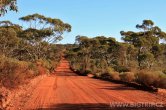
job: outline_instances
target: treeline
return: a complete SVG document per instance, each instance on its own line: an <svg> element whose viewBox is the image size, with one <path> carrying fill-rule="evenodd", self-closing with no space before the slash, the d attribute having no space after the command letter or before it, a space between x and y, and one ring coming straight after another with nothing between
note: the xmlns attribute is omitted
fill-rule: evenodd
<svg viewBox="0 0 166 110"><path fill-rule="evenodd" d="M160 41L165 41L166 37L166 33L164 32L158 27L154 25L153 21L149 20L144 20L141 25L136 25L136 28L140 30L137 32L129 31L127 32L121 31L122 39L125 42L118 42L115 38L111 37L98 36L93 38L89 38L85 36L76 36L76 43L68 48L67 47L66 57L69 59L72 69L82 74L82 75L86 75L90 73L95 75L96 77L109 79L112 80L118 80L130 82L134 82L138 83L142 85L166 88L166 44Z"/></svg>
<svg viewBox="0 0 166 110"><path fill-rule="evenodd" d="M22 27L9 21L0 21L0 86L10 87L14 87L18 85L28 78L33 77L40 74L46 73L50 73L54 71L54 69L59 62L63 50L63 46L55 44L55 43L63 38L62 36L64 32L69 32L71 31L71 27L69 24L65 23L59 19L56 19L37 14L32 14L34 15L29 15L21 18L19 19L26 23L26 27ZM29 24L29 27L27 27L27 24Z"/></svg>

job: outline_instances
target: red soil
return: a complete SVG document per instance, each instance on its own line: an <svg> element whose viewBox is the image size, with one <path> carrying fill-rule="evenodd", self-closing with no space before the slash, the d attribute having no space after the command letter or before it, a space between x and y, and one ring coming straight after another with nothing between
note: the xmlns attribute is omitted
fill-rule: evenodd
<svg viewBox="0 0 166 110"><path fill-rule="evenodd" d="M82 76L79 76L72 72L69 68L69 63L65 60L63 59L60 64L55 73L55 75L45 77L37 84L36 88L31 91L29 91L29 98L28 98L22 102L23 99L20 99L19 104L13 105L15 106L10 109L18 110L18 108L21 109L25 110L30 109L55 109L60 110L58 109L68 110L68 109L72 110L79 109L83 110L94 109L109 109L109 104L112 102L125 102L129 103L146 102L154 102L161 103L161 102L166 104L166 98L153 93L151 93L124 86L125 85L111 83L106 81L103 81ZM20 106L17 105L22 105Z"/></svg>

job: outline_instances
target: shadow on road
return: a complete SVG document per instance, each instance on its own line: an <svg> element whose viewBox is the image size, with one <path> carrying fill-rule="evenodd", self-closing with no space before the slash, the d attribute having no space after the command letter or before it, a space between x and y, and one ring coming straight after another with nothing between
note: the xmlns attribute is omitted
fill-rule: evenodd
<svg viewBox="0 0 166 110"><path fill-rule="evenodd" d="M140 108L126 107L127 108L123 107L110 107L110 106L109 104L105 104L101 103L97 104L88 103L82 104L71 104L63 103L65 104L60 104L52 105L51 107L47 108L39 108L36 110L166 110L166 107L162 108L154 108L156 107L152 108Z"/></svg>
<svg viewBox="0 0 166 110"><path fill-rule="evenodd" d="M121 90L119 91L126 90L137 90L134 88L123 85L119 86L107 86L99 89L101 89L114 90Z"/></svg>

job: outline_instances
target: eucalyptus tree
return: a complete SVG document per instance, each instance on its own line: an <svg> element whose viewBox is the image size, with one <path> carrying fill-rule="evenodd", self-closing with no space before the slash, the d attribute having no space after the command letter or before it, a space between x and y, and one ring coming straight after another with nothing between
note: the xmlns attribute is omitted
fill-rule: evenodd
<svg viewBox="0 0 166 110"><path fill-rule="evenodd" d="M16 4L17 4L17 0L0 0L0 16L1 16L7 13L8 10L12 11L10 10L15 11L17 12L18 10L18 8Z"/></svg>
<svg viewBox="0 0 166 110"><path fill-rule="evenodd" d="M71 25L70 25L67 23L65 23L59 19L47 17L44 16L39 14L31 14L33 15L28 15L20 18L20 20L21 20L28 23L29 25L29 27L23 31L20 35L21 38L24 39L34 47L35 51L33 52L33 56L35 56L35 59L43 58L47 58L45 57L49 55L46 55L48 51L46 52L46 48L47 50L51 50L49 49L54 47L49 45L56 42L62 39L63 37L62 35L66 32L70 32L71 30ZM45 53L43 53L44 51Z"/></svg>
<svg viewBox="0 0 166 110"><path fill-rule="evenodd" d="M103 70L109 66L111 66L111 63L114 59L115 61L115 52L117 52L113 50L116 50L117 43L115 39L111 37L100 36L96 36L98 37L92 38L95 42L94 42L92 50L93 50L92 52L92 56L101 63L100 67L104 69ZM99 62L98 64L100 64Z"/></svg>
<svg viewBox="0 0 166 110"><path fill-rule="evenodd" d="M13 22L7 20L5 21L0 21L0 28L4 28L9 29L10 28L14 29L17 33L18 34L20 34L21 31L22 33L22 27L20 25L12 23ZM19 36L20 35L18 35L18 36Z"/></svg>
<svg viewBox="0 0 166 110"><path fill-rule="evenodd" d="M160 53L159 44L161 39L165 39L166 38L166 34L157 26L154 26L154 25L153 21L149 20L144 20L142 24L140 25L136 25L136 28L141 30L140 32L136 32L130 31L126 32L122 31L120 32L123 37L122 38L124 41L133 45L138 48L138 53L137 58L139 67L144 66L146 66L150 68L154 63L156 57L157 59L158 54L156 53Z"/></svg>
<svg viewBox="0 0 166 110"><path fill-rule="evenodd" d="M1 53L7 55L5 56L9 56L11 57L13 53L13 52L17 47L18 49L19 41L20 41L19 36L18 38L20 32L22 31L22 27L9 21L0 21L0 47Z"/></svg>
<svg viewBox="0 0 166 110"><path fill-rule="evenodd" d="M90 55L92 45L91 42L92 40L85 36L76 36L76 42L79 46L77 50L78 50L78 55L82 60L82 64L81 64L82 66L82 70L83 72L89 68L89 63L91 55L91 53Z"/></svg>
<svg viewBox="0 0 166 110"><path fill-rule="evenodd" d="M28 23L29 23L29 28L25 30L25 34L29 34L28 36L34 39L41 40L39 41L44 40L50 43L51 42L55 42L61 40L63 37L62 36L64 32L70 32L71 30L71 25L70 25L67 23L65 23L59 19L47 17L44 16L39 14L31 14L33 15L28 15L24 17L21 17L20 20L24 21Z"/></svg>
<svg viewBox="0 0 166 110"><path fill-rule="evenodd" d="M0 21L0 26L3 27L1 26L6 27L11 26L15 26L17 24L14 24L11 22L7 20L8 21Z"/></svg>
<svg viewBox="0 0 166 110"><path fill-rule="evenodd" d="M112 60L115 60L117 56L118 46L119 45L115 39L111 37L98 36L93 38L89 38L85 36L76 36L76 47L73 48L68 54L72 60L73 63L75 61L76 64L76 61L79 66L80 64L82 68L81 68L84 73L87 69L88 70L95 68L100 69L100 71L105 72L110 65L111 67ZM79 61L79 65L78 63ZM72 57L73 56L75 57Z"/></svg>
<svg viewBox="0 0 166 110"><path fill-rule="evenodd" d="M31 54L36 52L34 51L36 50L34 50L32 45L31 45L26 41L21 38L21 36L24 31L22 28L22 27L17 24L15 24L9 21L0 21L0 25L1 37L0 35L1 41L2 43L0 44L2 53L6 55L7 56L9 56L15 58L19 60L30 61L34 59L35 59L33 55Z"/></svg>
<svg viewBox="0 0 166 110"><path fill-rule="evenodd" d="M17 37L17 32L12 28L7 28L9 29L1 27L0 30L0 54L3 54L7 56L11 56L14 49L16 49L18 45L20 39Z"/></svg>

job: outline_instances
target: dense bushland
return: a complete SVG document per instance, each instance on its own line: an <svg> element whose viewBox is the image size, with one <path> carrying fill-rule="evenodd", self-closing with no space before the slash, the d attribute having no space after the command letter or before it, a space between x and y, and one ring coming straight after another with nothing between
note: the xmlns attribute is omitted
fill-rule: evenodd
<svg viewBox="0 0 166 110"><path fill-rule="evenodd" d="M57 19L46 17L42 15L36 14L32 14L34 15L30 15L20 18L21 21L25 21L27 25L27 23L29 23L29 27L28 28L22 27L9 21L0 21L0 86L10 87L17 87L17 85L22 84L26 79L34 77L34 76L47 73L48 74L53 72L58 64L62 55L63 50L63 46L55 44L55 43L63 38L62 36L64 32L69 32L71 31L71 27L68 23L64 23L59 19Z"/></svg>
<svg viewBox="0 0 166 110"><path fill-rule="evenodd" d="M100 77L106 79L120 80L127 82L135 82L141 84L145 86L150 86L166 88L166 76L165 72L166 64L166 44L160 41L165 41L166 37L166 33L164 32L150 20L144 20L142 24L135 27L141 30L137 32L129 31L127 32L121 31L122 39L126 42L118 42L115 38L111 37L99 36L93 38L89 38L85 36L76 36L76 42L71 48L67 48L66 56L69 60L72 68L76 71L83 75L90 73L94 74L96 77Z"/></svg>
<svg viewBox="0 0 166 110"><path fill-rule="evenodd" d="M24 83L22 82L28 78L31 78L37 75L39 75L39 72L36 65L30 62L20 61L16 59L6 57L3 55L4 56L0 56L0 79L1 83L3 86L12 88L17 86L22 83Z"/></svg>

